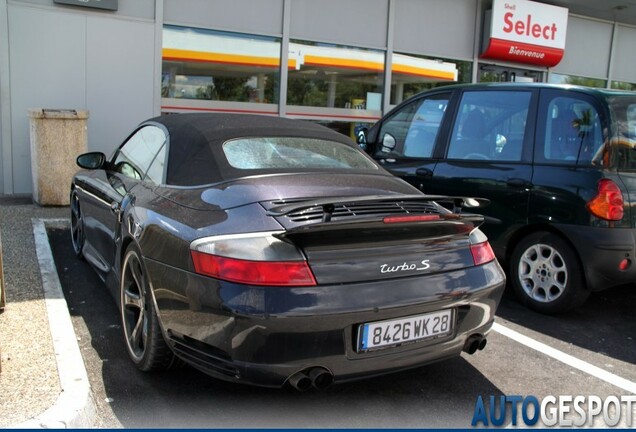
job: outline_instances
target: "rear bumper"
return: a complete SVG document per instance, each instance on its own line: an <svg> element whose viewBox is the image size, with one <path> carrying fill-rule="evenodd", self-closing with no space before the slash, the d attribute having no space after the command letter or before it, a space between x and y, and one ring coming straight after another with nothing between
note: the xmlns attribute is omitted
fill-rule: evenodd
<svg viewBox="0 0 636 432"><path fill-rule="evenodd" d="M505 285L504 273L496 261L477 267L424 277L408 278L353 284L298 288L279 288L247 286L222 282L167 267L153 261L146 261L163 329L175 353L187 362L209 374L220 378L264 386L280 387L296 372L315 367L327 369L334 377L335 383L407 369L459 355L467 339L474 334L484 336L489 332ZM432 340L425 340L370 352L358 352L358 332L360 324L434 312L444 309L454 309L454 330L451 335Z"/></svg>
<svg viewBox="0 0 636 432"><path fill-rule="evenodd" d="M592 291L601 291L616 286L636 282L636 229L608 228L568 225L555 225L573 244L581 260L588 288ZM631 264L626 270L619 270L619 263L625 259L630 260Z"/></svg>

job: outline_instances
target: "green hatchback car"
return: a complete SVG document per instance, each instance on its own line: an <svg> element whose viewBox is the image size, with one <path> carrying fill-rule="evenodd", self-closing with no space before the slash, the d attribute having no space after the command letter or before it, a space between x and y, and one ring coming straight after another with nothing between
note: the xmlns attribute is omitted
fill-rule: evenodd
<svg viewBox="0 0 636 432"><path fill-rule="evenodd" d="M498 258L508 273L510 283L520 300L535 310L545 313L556 313L582 305L591 292L636 282L636 93L560 85L507 83L446 86L419 94L403 102L367 131L358 135L359 144L388 170L428 194L487 197L492 203L481 211L487 219L482 228L489 238Z"/></svg>

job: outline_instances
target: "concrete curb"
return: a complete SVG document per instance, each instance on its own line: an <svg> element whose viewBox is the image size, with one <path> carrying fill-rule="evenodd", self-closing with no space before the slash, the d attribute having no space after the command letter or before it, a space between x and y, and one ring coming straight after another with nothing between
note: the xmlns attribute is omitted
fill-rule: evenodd
<svg viewBox="0 0 636 432"><path fill-rule="evenodd" d="M24 422L10 427L15 428L86 428L91 427L95 419L96 411L84 362L79 348L66 301L60 283L46 232L46 227L53 227L68 228L69 223L68 219L32 219L34 239L42 280L45 302L55 353L61 389L61 393L54 404L40 415Z"/></svg>

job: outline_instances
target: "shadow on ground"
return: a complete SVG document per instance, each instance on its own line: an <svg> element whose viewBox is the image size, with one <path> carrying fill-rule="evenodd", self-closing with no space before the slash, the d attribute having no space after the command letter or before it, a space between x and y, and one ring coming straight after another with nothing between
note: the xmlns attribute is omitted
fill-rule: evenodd
<svg viewBox="0 0 636 432"><path fill-rule="evenodd" d="M67 230L49 230L49 236L58 271L80 343L100 416L98 427L160 428L206 427L272 428L293 427L344 428L409 428L468 427L473 414L476 394L502 394L499 390L476 369L461 357L414 370L332 387L322 392L299 393L292 390L265 389L220 381L187 367L166 373L146 374L135 369L126 354L115 302L99 279L86 263L74 257Z"/></svg>
<svg viewBox="0 0 636 432"><path fill-rule="evenodd" d="M516 301L508 288L506 293L498 310L497 315L522 326L588 350L592 352L599 353L627 363L636 364L636 319L633 312L636 307L636 283L599 292L593 293L583 306L569 312L553 316L543 315L530 310Z"/></svg>

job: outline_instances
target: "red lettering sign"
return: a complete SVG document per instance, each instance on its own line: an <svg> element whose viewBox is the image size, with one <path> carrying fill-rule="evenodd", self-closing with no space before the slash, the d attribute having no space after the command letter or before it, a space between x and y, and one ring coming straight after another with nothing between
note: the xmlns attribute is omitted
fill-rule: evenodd
<svg viewBox="0 0 636 432"><path fill-rule="evenodd" d="M503 31L506 33L510 33L514 31L516 34L521 35L531 36L537 39L554 40L556 36L557 28L556 22L554 23L543 25L533 22L532 15L527 15L526 20L514 20L514 12L508 12L504 14L504 22Z"/></svg>
<svg viewBox="0 0 636 432"><path fill-rule="evenodd" d="M502 59L514 62L552 67L559 63L563 56L563 50L559 49L504 40L491 38L487 49L482 53L481 58Z"/></svg>
<svg viewBox="0 0 636 432"><path fill-rule="evenodd" d="M480 58L486 58L553 67L561 60L565 48L568 16L568 9L560 7L526 0L492 0L492 9L489 13L490 23L490 30L486 44L486 48Z"/></svg>

